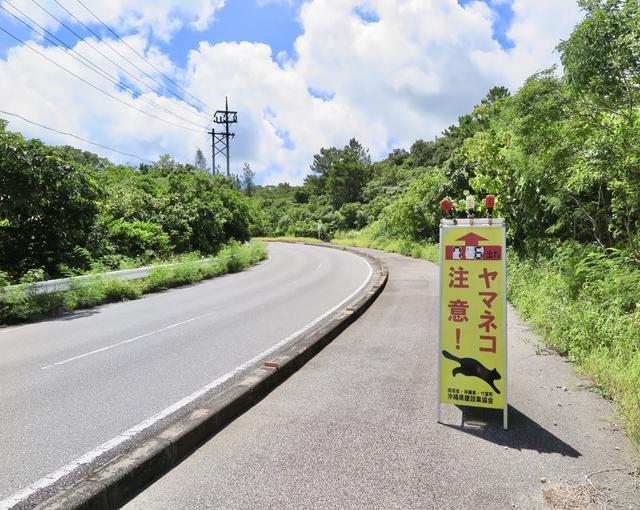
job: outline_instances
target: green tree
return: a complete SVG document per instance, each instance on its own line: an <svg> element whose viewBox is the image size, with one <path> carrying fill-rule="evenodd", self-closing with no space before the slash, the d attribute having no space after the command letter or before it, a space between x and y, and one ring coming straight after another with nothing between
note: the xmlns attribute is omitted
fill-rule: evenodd
<svg viewBox="0 0 640 510"><path fill-rule="evenodd" d="M597 228L604 224L608 236L600 235L603 244L610 244L609 233L613 241L625 243L640 261L640 112L638 105L640 93L640 4L634 0L582 0L580 4L587 14L567 40L559 45L566 81L576 103L576 115L579 120L581 150L574 164L574 188L597 187L597 196L592 197L584 218Z"/></svg>
<svg viewBox="0 0 640 510"><path fill-rule="evenodd" d="M112 246L117 247L117 253L133 258L140 257L145 261L168 255L172 249L169 238L160 225L151 222L133 221L125 221L121 217L110 222L107 226L105 234L105 240Z"/></svg>
<svg viewBox="0 0 640 510"><path fill-rule="evenodd" d="M255 173L250 167L249 163L245 162L243 166L242 173L242 191L248 196L253 196L255 188Z"/></svg>
<svg viewBox="0 0 640 510"><path fill-rule="evenodd" d="M21 135L5 131L6 123L0 120L0 270L17 276L31 269L42 267L50 275L56 275L57 266L76 246L83 247L87 244L90 232L98 211L96 203L99 192L94 180L87 170L74 163L66 162L64 149L48 147L38 140L25 140Z"/></svg>
<svg viewBox="0 0 640 510"><path fill-rule="evenodd" d="M208 167L207 162L201 149L197 148L194 160L194 165L197 170L203 171L207 171Z"/></svg>
<svg viewBox="0 0 640 510"><path fill-rule="evenodd" d="M339 209L344 203L358 202L362 200L362 194L368 178L367 172L371 164L370 158L367 150L362 147L355 139L351 139L343 149L339 150L335 148L321 149L320 153L314 156L314 161L310 168L313 174L305 180L305 185L315 194L326 194L333 207Z"/></svg>
<svg viewBox="0 0 640 510"><path fill-rule="evenodd" d="M378 229L390 238L403 239L415 241L433 241L437 238L439 221L441 215L439 211L439 201L444 195L446 179L442 170L436 169L424 173L412 182L407 191L385 208L379 220Z"/></svg>
<svg viewBox="0 0 640 510"><path fill-rule="evenodd" d="M640 94L640 7L638 0L580 0L579 4L586 12L586 17L575 29L568 39L558 46L567 82L571 88L589 102L590 106L613 114L625 116L630 121L637 115L635 110Z"/></svg>

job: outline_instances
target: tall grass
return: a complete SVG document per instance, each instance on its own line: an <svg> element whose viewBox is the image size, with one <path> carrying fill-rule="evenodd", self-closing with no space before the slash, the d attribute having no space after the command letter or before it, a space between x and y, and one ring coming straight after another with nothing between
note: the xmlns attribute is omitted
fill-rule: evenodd
<svg viewBox="0 0 640 510"><path fill-rule="evenodd" d="M232 243L222 249L215 258L205 260L189 260L170 266L160 266L152 269L149 276L142 279L125 281L114 278L96 276L86 281L75 283L69 291L46 294L36 294L30 291L28 283L5 291L0 291L0 324L11 324L39 317L55 315L62 312L95 306L106 302L123 301L138 298L146 293L162 290L181 285L188 284L229 273L239 272L267 257L267 248L263 242L253 242L247 245Z"/></svg>
<svg viewBox="0 0 640 510"><path fill-rule="evenodd" d="M266 242L270 241L277 242L293 242L298 243L319 244L325 242L324 240L320 240L316 238L310 237L283 236L272 236L270 237L260 237L255 239Z"/></svg>
<svg viewBox="0 0 640 510"><path fill-rule="evenodd" d="M397 253L406 256L428 260L437 263L439 255L439 250L437 245L407 240L392 239L380 235L370 229L365 229L358 231L338 231L331 243L343 246L351 246L378 249L388 252Z"/></svg>
<svg viewBox="0 0 640 510"><path fill-rule="evenodd" d="M551 254L545 257L526 257L511 253L508 262L508 298L521 314L543 338L546 343L575 363L580 371L591 377L600 392L617 403L625 423L628 435L640 444L640 269L633 261L626 259L623 252L611 249L606 252L574 243L566 243L550 250ZM439 251L437 245L387 238L375 231L365 229L360 231L338 232L332 242L339 245L375 248L438 263Z"/></svg>
<svg viewBox="0 0 640 510"><path fill-rule="evenodd" d="M330 242L332 244L343 247L348 247L346 246L378 249L403 255L432 261L437 263L439 254L438 247L430 244L420 243L413 241L392 239L376 237L366 228L359 231L354 230L348 231L338 231ZM259 239L266 241L299 242L314 244L325 242L314 238L287 236L278 236L276 237L264 237Z"/></svg>
<svg viewBox="0 0 640 510"><path fill-rule="evenodd" d="M511 257L509 267L509 298L524 318L559 352L569 357L584 373L589 375L602 393L618 403L629 435L640 443L640 269L627 262L619 255L593 252L585 253L584 249L568 249L564 247L551 257L534 259Z"/></svg>

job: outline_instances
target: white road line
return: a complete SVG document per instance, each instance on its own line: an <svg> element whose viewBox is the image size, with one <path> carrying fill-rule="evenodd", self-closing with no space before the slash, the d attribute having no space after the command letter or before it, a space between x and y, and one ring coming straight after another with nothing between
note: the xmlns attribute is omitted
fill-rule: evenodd
<svg viewBox="0 0 640 510"><path fill-rule="evenodd" d="M179 322L154 331L150 332L122 341L76 356L57 362L41 367L42 370L46 370L58 366L66 364L73 361L106 351L116 347L130 343L165 331L187 323L207 317L216 312L208 312L208 313ZM271 261L271 257L263 263L259 266L263 266ZM319 269L322 265L321 263L317 269Z"/></svg>
<svg viewBox="0 0 640 510"><path fill-rule="evenodd" d="M109 350L113 348L139 340L177 327L203 318L211 315L217 312L213 311L202 315L198 316L170 325L163 328L140 335L117 343L113 344L73 357L41 367L42 371L53 367L58 366L102 352Z"/></svg>
<svg viewBox="0 0 640 510"><path fill-rule="evenodd" d="M19 326L4 326L0 327L0 335L16 331L22 329L38 325L40 323L32 323ZM257 268L266 265L271 262L272 258L269 253L267 258L260 262L260 263L250 267L249 269ZM206 283L211 280L201 280ZM95 309L96 308L103 305L96 305ZM43 369L50 367L42 367Z"/></svg>
<svg viewBox="0 0 640 510"><path fill-rule="evenodd" d="M5 327L0 328L0 334L16 331L22 329L33 326L35 324L29 324L21 326Z"/></svg>
<svg viewBox="0 0 640 510"><path fill-rule="evenodd" d="M153 331L122 341L79 355L41 367L42 370L46 370L58 366L66 364L73 361L106 351L116 347L130 343L174 328L212 315L215 311L208 313L185 320L165 327L157 330ZM260 265L262 266L271 260L270 258L264 263Z"/></svg>
<svg viewBox="0 0 640 510"><path fill-rule="evenodd" d="M373 274L373 268L365 259L359 258L369 266L368 276L364 282L351 294L337 305L289 336L233 370L217 379L144 421L138 424L59 469L49 474L18 492L0 502L0 510L8 510L29 498L40 490L52 485L82 466L90 463L94 460L160 421L193 402L205 394L221 385L284 346L316 325L344 305L360 292L369 282ZM169 327L176 327L179 323ZM153 334L149 332L146 336Z"/></svg>

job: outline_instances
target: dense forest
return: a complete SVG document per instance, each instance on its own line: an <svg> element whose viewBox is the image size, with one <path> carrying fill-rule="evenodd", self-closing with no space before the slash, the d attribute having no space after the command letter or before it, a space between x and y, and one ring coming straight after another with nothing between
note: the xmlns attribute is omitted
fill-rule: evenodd
<svg viewBox="0 0 640 510"><path fill-rule="evenodd" d="M91 270L97 271L142 265L183 253L214 254L229 240L247 241L259 226L260 218L255 203L237 189L238 181L209 173L194 165L177 164L168 154L152 165L142 165L138 168L113 164L93 154L70 147L50 147L37 140L26 140L20 135L6 130L6 123L0 122L0 280L21 281L71 275Z"/></svg>
<svg viewBox="0 0 640 510"><path fill-rule="evenodd" d="M324 235L331 238L338 230L369 228L374 235L435 242L439 218L438 201L446 196L459 201L467 194L495 194L498 198L496 212L508 220L511 245L537 253L565 240L595 245L601 249L620 248L632 261L640 262L640 132L639 128L640 72L640 8L635 1L604 1L586 0L581 3L588 16L558 48L564 70L563 76L554 68L535 73L513 96L503 87L494 87L473 111L465 115L433 141L416 141L409 150L397 149L381 162L372 163L365 149L355 139L343 148L320 149L302 187L278 186L257 189L256 196L266 211L266 226L272 234L316 236L318 220L322 222Z"/></svg>
<svg viewBox="0 0 640 510"><path fill-rule="evenodd" d="M424 248L438 240L439 200L449 196L462 216L467 195L476 195L477 216L484 214L481 198L490 193L496 196L496 214L506 218L509 246L509 299L556 350L567 355L592 377L600 391L619 402L630 435L640 440L640 189L640 4L635 0L581 0L586 17L558 47L563 70L552 68L535 73L513 94L501 86L493 88L477 106L433 141L416 140L408 150L397 149L382 161L372 163L365 149L353 139L343 148L321 149L302 187L283 185L258 188L255 193L264 213L265 229L275 235L316 236L319 221L324 238L337 237L348 243L381 248L437 260L437 250Z"/></svg>
<svg viewBox="0 0 640 510"><path fill-rule="evenodd" d="M559 351L567 354L593 375L601 391L620 401L632 433L640 438L640 274L640 6L637 0L580 0L586 17L558 47L563 71L553 68L537 72L513 93L498 85L489 91L481 102L433 141L418 140L406 149L396 149L383 160L373 163L366 148L353 138L343 148L322 148L315 156L303 185L256 186L248 166L242 179L209 175L198 157L194 165L179 164L165 155L157 163L136 168L113 164L98 156L69 147L52 147L11 132L0 122L0 281L15 282L146 263L183 253L212 254L229 240L244 241L253 236L322 236L326 241L354 230L350 238L367 238L371 246L384 247L392 241L409 247L437 242L440 199L450 197L462 215L466 195L478 196L477 216L484 214L481 197L489 193L496 196L495 214L506 218L510 247L510 299Z"/></svg>

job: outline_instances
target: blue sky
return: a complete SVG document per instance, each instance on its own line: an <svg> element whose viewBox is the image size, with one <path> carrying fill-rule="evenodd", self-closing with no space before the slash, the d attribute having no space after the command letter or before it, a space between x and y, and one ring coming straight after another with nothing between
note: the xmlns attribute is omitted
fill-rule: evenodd
<svg viewBox="0 0 640 510"><path fill-rule="evenodd" d="M303 0L280 1L231 0L215 13L215 21L204 31L195 30L189 26L185 26L174 34L170 41L151 36L152 43L158 45L171 59L176 66L182 67L186 66L189 51L197 48L201 41L207 41L211 43L247 41L266 44L271 47L274 58L282 53L294 61L296 57L294 46L296 38L304 32L298 17ZM494 12L493 36L505 50L513 47L513 42L507 36L513 17L512 0L484 0ZM0 13L1 26L23 40L28 40L34 35L26 26L2 9ZM363 5L354 7L354 12L364 20L371 23L379 21L376 11ZM17 45L17 40L0 31L0 58L6 58L8 49ZM63 27L51 31L69 45L74 45L79 39ZM64 22L80 35L89 35L83 27L70 18ZM88 25L101 36L109 36L108 31L93 19ZM56 4L50 5L42 4L55 15L63 17L65 13ZM28 9L21 9L27 16L42 12L35 4ZM478 0L457 0L462 7ZM323 91L315 91L319 97L324 97ZM132 31L121 31L119 35L126 35ZM71 10L72 4L68 0L66 5ZM42 41L43 46L51 45L46 41ZM7 8L17 14L9 5L5 4ZM20 8L13 0L12 4ZM24 19L31 25L30 20Z"/></svg>
<svg viewBox="0 0 640 510"><path fill-rule="evenodd" d="M199 43L204 40L212 43L245 41L265 43L271 46L274 56L283 51L290 57L294 56L293 45L295 40L303 31L298 19L298 13L302 1L280 2L260 2L253 0L232 0L216 11L215 20L206 30L200 31L187 26L176 32L169 42L157 37L151 37L152 43L158 45L171 59L174 64L181 67L186 65L189 51L198 47ZM29 29L5 11L0 9L1 26L20 38L26 40L33 36ZM7 34L0 32L0 58L6 58L7 50L19 43ZM79 39L63 27L52 32L68 44L73 45ZM72 20L65 20L66 24L81 35L89 35L81 25ZM93 19L88 25L102 36L109 36L108 31ZM64 12L58 6L42 4L56 16L64 16ZM35 4L26 9L20 9L28 16L42 12ZM126 35L132 31L120 30L120 35ZM72 2L67 0L66 6L71 10ZM8 9L17 14L9 5L5 4ZM21 7L12 0L11 4ZM24 20L33 25L28 19ZM50 44L44 41L45 46Z"/></svg>
<svg viewBox="0 0 640 510"><path fill-rule="evenodd" d="M200 31L187 26L176 32L169 42L157 37L152 37L152 42L160 47L176 65L183 67L186 63L189 50L197 48L198 44L204 40L212 43L245 41L266 43L271 47L275 56L282 51L293 57L293 44L297 36L302 33L302 27L298 20L298 14L302 1L260 2L253 0L232 0L216 11L215 20L206 30ZM27 40L32 36L32 32L4 10L0 10L1 26L20 38ZM5 58L8 49L19 43L5 33L0 33L0 57ZM62 27L52 32L70 45L74 45L78 38ZM24 9L14 0L10 2L29 16L43 12L34 4ZM40 0L41 4L55 15L62 17L66 14L56 4L48 5ZM81 25L71 19L64 22L81 35L89 35ZM87 24L102 36L109 36L108 31L96 21ZM66 6L75 13L81 11L72 9L73 3L67 0ZM6 8L19 15L9 4L3 4ZM120 30L120 35L126 35L132 31ZM44 45L49 45L45 40Z"/></svg>
<svg viewBox="0 0 640 510"><path fill-rule="evenodd" d="M514 17L513 6L513 0L502 0L498 1L492 0L483 0L492 10L494 12L495 20L492 26L494 39L505 49L510 49L514 47L513 41L509 39L507 34ZM465 6L477 0L457 0L460 5Z"/></svg>
<svg viewBox="0 0 640 510"><path fill-rule="evenodd" d="M205 40L214 43L248 41L268 44L272 49L274 57L283 51L291 60L296 58L294 47L295 40L304 30L297 17L303 0L260 3L253 0L230 1L216 13L215 23L205 32L197 32L186 27L179 32L171 43L165 44L160 41L156 41L177 65L184 66L186 62L188 51L197 47L200 41ZM495 13L496 17L493 27L493 35L503 48L508 49L513 47L513 42L507 36L513 17L512 0L495 2L485 0ZM376 22L380 20L374 10L358 5L353 11L367 22ZM465 6L475 0L458 0L459 5ZM324 96L319 90L319 98Z"/></svg>
<svg viewBox="0 0 640 510"><path fill-rule="evenodd" d="M164 51L168 53L177 65L185 66L188 50L196 48L200 41L205 40L213 43L246 41L264 43L271 46L274 57L283 51L292 59L296 58L294 47L295 40L304 30L297 17L303 0L261 3L251 0L242 0L228 3L216 13L215 23L205 32L199 32L186 28L177 33L173 41L168 44L157 41ZM513 43L507 36L513 17L512 0L496 2L485 0L496 14L496 20L493 26L493 35L504 49L513 48ZM353 10L366 22L380 21L374 10L359 6ZM459 5L465 6L475 0L458 0Z"/></svg>
<svg viewBox="0 0 640 510"><path fill-rule="evenodd" d="M168 44L161 44L162 49L170 55L173 62L181 66L185 66L188 51L197 47L200 41L205 40L211 43L247 41L258 43L265 43L271 47L274 57L283 51L290 57L294 56L294 41L302 32L302 27L298 20L298 12L301 2L285 2L260 4L252 0L227 2L215 15L215 21L205 32L199 32L186 28L177 33L173 41Z"/></svg>
<svg viewBox="0 0 640 510"><path fill-rule="evenodd" d="M515 91L528 75L558 62L555 46L581 18L575 0L327 0L105 0L99 3L83 0L93 11L159 66L184 88L216 109L224 106L224 97L229 95L231 107L240 113L232 148L232 159L238 171L245 161L251 164L261 182L301 182L315 153L322 147L344 145L354 136L369 148L375 160L397 147L407 148L417 139L431 139L480 101L491 86L504 85ZM164 91L161 96L142 86L84 44L88 32L58 6L58 1L113 45L120 44L75 0L0 0L0 6L12 11L9 1L83 54L148 96L147 101L97 77L0 9L0 27L35 45L50 58L132 106L117 104L25 48L0 30L0 108L52 127L150 159L166 153L188 162L198 146L208 152L210 143L204 130L197 134L143 116L138 111L150 109L149 100L200 125L202 117ZM76 143L13 118L9 127L51 143ZM79 34L72 35L36 6L39 2ZM146 70L167 86L171 84L147 66ZM119 61L103 43L92 43ZM172 123L184 123L171 113ZM122 161L116 154L101 154Z"/></svg>

